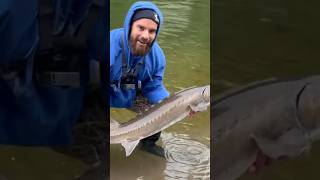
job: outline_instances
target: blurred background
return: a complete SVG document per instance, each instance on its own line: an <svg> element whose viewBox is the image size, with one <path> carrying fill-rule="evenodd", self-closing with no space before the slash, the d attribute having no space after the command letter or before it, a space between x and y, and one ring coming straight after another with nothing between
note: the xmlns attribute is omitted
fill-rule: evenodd
<svg viewBox="0 0 320 180"><path fill-rule="evenodd" d="M318 34L320 30L318 7L320 2L312 0L307 2L282 0L263 0L259 1L241 0L214 0L211 4L211 42L212 50L211 54L212 58L211 65L211 78L213 85L213 96L215 97L220 95L227 90L240 87L250 83L272 78L293 78L306 76L320 73L319 48L319 43L320 37ZM266 179L280 180L318 179L318 164L320 158L319 149L319 144L314 144L309 156L299 159L275 162L272 166L264 169L258 176L246 175L240 178L241 180L250 179L268 180Z"/></svg>

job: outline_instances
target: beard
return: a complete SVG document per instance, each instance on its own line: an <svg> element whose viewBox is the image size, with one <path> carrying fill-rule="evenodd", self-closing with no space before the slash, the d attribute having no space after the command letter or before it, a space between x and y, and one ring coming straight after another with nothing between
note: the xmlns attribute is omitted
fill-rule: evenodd
<svg viewBox="0 0 320 180"><path fill-rule="evenodd" d="M151 47L152 42L144 42L144 41L140 39L139 41L138 38L132 38L131 36L130 41L130 43L132 54L136 56L142 56L146 55L149 51Z"/></svg>

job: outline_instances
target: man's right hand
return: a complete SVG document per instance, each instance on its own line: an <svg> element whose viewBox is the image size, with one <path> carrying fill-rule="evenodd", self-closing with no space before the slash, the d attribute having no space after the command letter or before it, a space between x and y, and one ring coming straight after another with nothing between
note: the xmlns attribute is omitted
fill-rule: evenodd
<svg viewBox="0 0 320 180"><path fill-rule="evenodd" d="M131 108L127 108L130 110L138 114L140 114L145 111L146 111L152 107L153 107L153 105L149 103L147 99L143 97L138 97L135 101L132 107Z"/></svg>

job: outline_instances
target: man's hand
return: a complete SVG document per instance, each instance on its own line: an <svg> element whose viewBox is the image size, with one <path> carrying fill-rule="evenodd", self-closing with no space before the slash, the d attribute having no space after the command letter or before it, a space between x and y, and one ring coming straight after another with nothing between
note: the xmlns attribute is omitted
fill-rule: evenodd
<svg viewBox="0 0 320 180"><path fill-rule="evenodd" d="M143 97L138 97L135 101L133 105L133 107L129 108L128 109L134 112L139 114L145 111L146 111L152 107L153 107L153 105L149 103L147 99Z"/></svg>

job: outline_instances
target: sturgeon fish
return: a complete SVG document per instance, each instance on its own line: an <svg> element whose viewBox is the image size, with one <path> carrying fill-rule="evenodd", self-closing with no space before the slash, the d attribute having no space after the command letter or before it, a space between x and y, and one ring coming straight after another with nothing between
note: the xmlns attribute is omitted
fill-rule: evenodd
<svg viewBox="0 0 320 180"><path fill-rule="evenodd" d="M206 110L210 103L210 85L202 87L190 88L177 93L151 108L147 111L137 116L131 120L125 123L121 124L110 118L110 144L120 144L124 147L126 152L126 156L130 155L141 139L152 135L165 129L179 121L183 119L192 111L198 112Z"/></svg>
<svg viewBox="0 0 320 180"><path fill-rule="evenodd" d="M248 169L256 160L258 153L262 153L273 159L277 159L285 157L292 158L297 157L309 151L313 142L320 139L320 76L312 76L307 78L291 81L273 81L260 84L251 85L222 97L213 102L211 108L212 117L211 130L214 149L212 157L213 166L212 171L215 180L232 180L237 178L247 171Z"/></svg>

